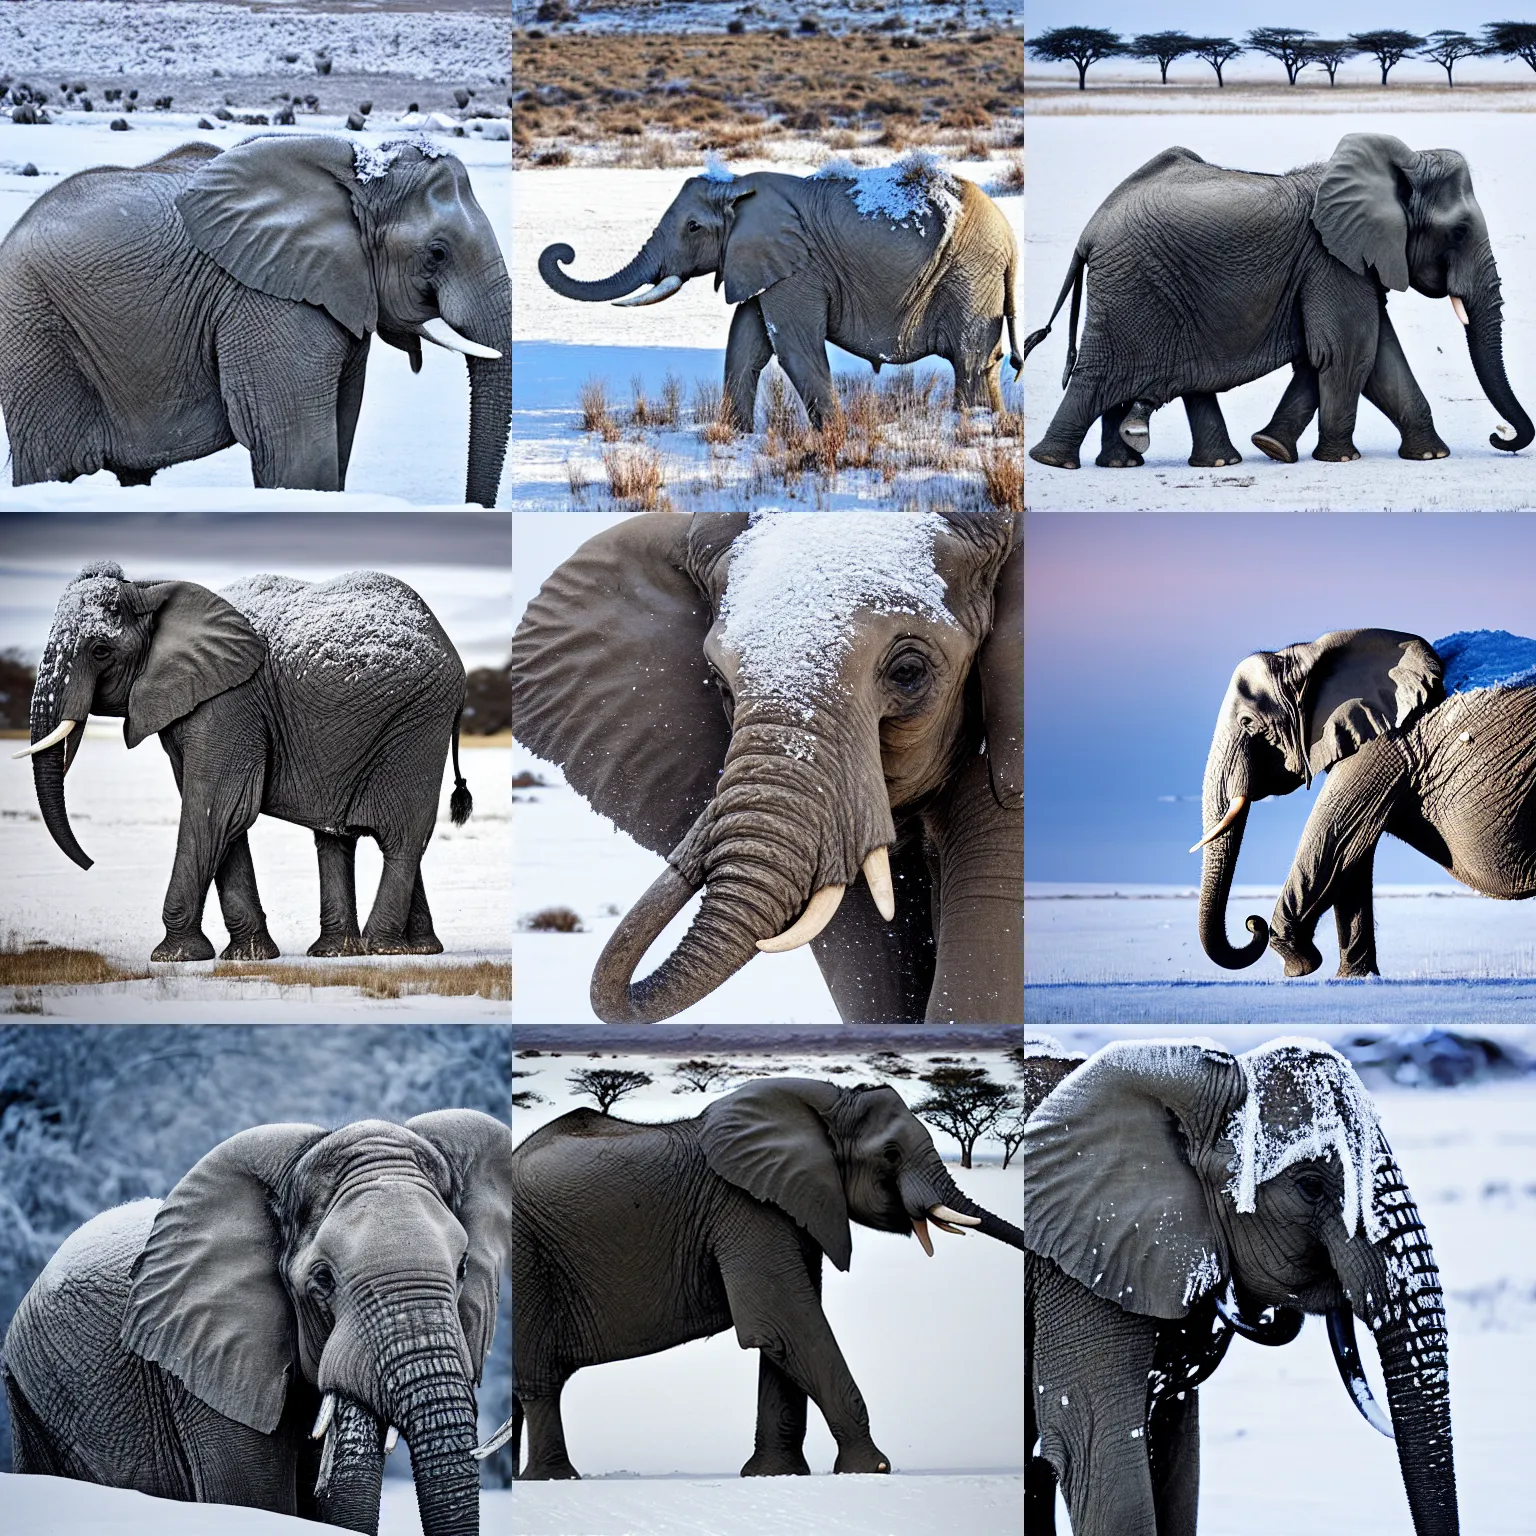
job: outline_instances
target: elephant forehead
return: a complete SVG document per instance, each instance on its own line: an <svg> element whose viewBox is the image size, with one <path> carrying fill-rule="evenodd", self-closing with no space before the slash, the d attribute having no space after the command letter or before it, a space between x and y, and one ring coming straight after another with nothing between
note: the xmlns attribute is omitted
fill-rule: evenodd
<svg viewBox="0 0 1536 1536"><path fill-rule="evenodd" d="M59 598L49 638L56 645L67 648L95 638L113 639L123 631L120 579L106 574L84 576L71 583Z"/></svg>
<svg viewBox="0 0 1536 1536"><path fill-rule="evenodd" d="M824 689L852 648L856 637L855 617L860 610L905 614L951 628L959 628L946 603L945 582L936 565L936 544L946 525L937 514L867 513L774 513L759 514L732 546L726 587L720 608L720 639L736 655L742 681L758 693L792 702L807 702Z"/></svg>

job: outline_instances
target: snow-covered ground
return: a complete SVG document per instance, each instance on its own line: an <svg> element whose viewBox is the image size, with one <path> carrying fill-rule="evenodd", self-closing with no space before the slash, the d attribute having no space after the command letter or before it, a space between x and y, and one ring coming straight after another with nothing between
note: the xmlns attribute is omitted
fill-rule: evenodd
<svg viewBox="0 0 1536 1536"><path fill-rule="evenodd" d="M1158 509L1220 511L1278 508L1305 510L1506 509L1536 506L1536 449L1512 456L1488 445L1498 417L1478 387L1461 327L1448 305L1410 291L1390 297L1389 312L1451 457L1415 464L1397 458L1398 433L1376 409L1362 401L1355 439L1363 458L1347 465L1312 461L1316 422L1303 437L1298 465L1276 464L1249 443L1250 434L1267 422L1290 374L1287 369L1222 396L1229 434L1243 455L1240 465L1219 469L1191 469L1188 424L1177 402L1157 412L1151 420L1152 446L1144 468L1099 470L1097 424L1085 440L1082 470L1067 471L1027 462L1026 491L1029 506L1042 510ZM1536 409L1536 207L1525 191L1525 160L1517 147L1525 113L1425 111L1422 96L1397 110L1187 112L1148 95L1140 114L1044 115L1031 119L1029 235L1025 263L1025 332L1044 326L1059 293L1078 235L1100 203L1120 181L1162 148L1182 144L1216 164L1274 173L1328 157L1346 132L1392 133L1414 148L1451 147L1467 156L1500 267L1504 301L1504 354L1512 388L1529 410ZM1025 442L1037 443L1059 404L1070 303L1025 364L1025 385L1030 407Z"/></svg>
<svg viewBox="0 0 1536 1536"><path fill-rule="evenodd" d="M589 0L572 8L572 19L559 24L558 34L620 32L682 33L723 31L731 20L741 18L754 33L786 26L796 29L802 17L813 14L823 31L868 30L900 13L881 0L850 0L818 5L811 14L799 0L754 0L754 4L731 0ZM956 27L963 15L970 28L1017 24L1018 11L999 0L984 0L964 6L957 0L935 0L921 8L920 18L904 19L902 30L937 31ZM542 0L513 0L512 15L519 29L542 25L537 14Z"/></svg>
<svg viewBox="0 0 1536 1536"><path fill-rule="evenodd" d="M158 472L151 487L122 488L106 470L66 485L10 487L9 455L0 470L0 510L139 510L207 507L215 490L220 507L266 509L384 510L403 506L463 506L470 392L463 358L437 347L424 347L422 373L413 376L406 354L375 339L369 354L368 375L345 493L253 490L249 452L240 445ZM72 173L93 166L144 163L194 139L229 147L256 133L304 134L341 131L341 117L304 118L297 127L259 129L221 122L208 131L197 128L197 114L136 114L129 134L110 132L107 113L66 113L51 125L16 125L0 116L0 239L38 196ZM509 145L473 133L461 139L440 128L427 128L429 135L464 162L474 191L507 250L511 218ZM407 131L396 123L370 119L371 127L348 137L374 147ZM80 1L57 9L118 11L125 7ZM238 16L234 7L208 5L215 16ZM504 474L501 504L506 504L512 474ZM27 163L36 166L37 176L20 174ZM24 6L6 6L0 20ZM0 66L10 62L0 47Z"/></svg>

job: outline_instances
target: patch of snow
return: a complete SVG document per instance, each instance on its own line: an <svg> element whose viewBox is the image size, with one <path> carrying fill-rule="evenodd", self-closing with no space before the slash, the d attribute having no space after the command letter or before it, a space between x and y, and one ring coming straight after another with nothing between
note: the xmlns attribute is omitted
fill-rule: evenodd
<svg viewBox="0 0 1536 1536"><path fill-rule="evenodd" d="M1444 687L1447 694L1467 692L1485 688L1512 688L1536 684L1536 641L1501 630L1458 631L1433 643L1433 648L1444 663Z"/></svg>
<svg viewBox="0 0 1536 1536"><path fill-rule="evenodd" d="M1220 1258L1216 1254L1206 1250L1190 1268L1182 1298L1183 1305L1189 1307L1219 1285L1224 1279Z"/></svg>
<svg viewBox="0 0 1536 1536"><path fill-rule="evenodd" d="M376 146L361 141L353 142L355 180L364 184L385 177L401 154L408 150L415 150L428 160L442 157L448 152L424 134L415 133L405 137L388 140Z"/></svg>
<svg viewBox="0 0 1536 1536"><path fill-rule="evenodd" d="M86 565L60 596L39 666L34 687L33 716L39 719L38 704L51 707L41 718L49 718L56 693L68 684L71 674L65 669L83 645L94 639L113 640L123 631L119 584L123 578L122 568L112 561L97 561Z"/></svg>
<svg viewBox="0 0 1536 1536"><path fill-rule="evenodd" d="M953 176L930 150L913 149L888 167L859 170L846 160L831 159L816 174L818 178L845 181L860 214L868 218L883 217L900 226L911 222L920 234L924 231L923 219L933 207L948 227L960 208L959 188Z"/></svg>
<svg viewBox="0 0 1536 1536"><path fill-rule="evenodd" d="M708 181L720 183L730 182L735 179L735 174L730 169L722 155L717 150L710 150L706 154L702 178Z"/></svg>
<svg viewBox="0 0 1536 1536"><path fill-rule="evenodd" d="M1052 1036L1034 1033L1026 1029L1023 1046L1023 1053L1026 1058L1041 1058L1066 1059L1076 1054L1067 1050L1058 1039Z"/></svg>

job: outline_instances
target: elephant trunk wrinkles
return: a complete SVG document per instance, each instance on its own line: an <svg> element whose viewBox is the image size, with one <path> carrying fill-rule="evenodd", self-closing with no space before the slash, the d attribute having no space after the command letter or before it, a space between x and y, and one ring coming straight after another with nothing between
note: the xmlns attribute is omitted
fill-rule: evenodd
<svg viewBox="0 0 1536 1536"><path fill-rule="evenodd" d="M325 1523L374 1536L378 1528L383 1466L383 1425L370 1409L345 1394L338 1394L331 1423L327 1432L320 1477L315 1490L321 1517Z"/></svg>
<svg viewBox="0 0 1536 1536"><path fill-rule="evenodd" d="M1216 964L1232 971L1253 965L1263 953L1269 936L1261 919L1250 916L1246 925L1255 938L1241 950L1233 947L1227 938L1227 905L1248 814L1246 805L1223 833L1204 847L1198 915L1199 935L1204 952ZM1202 802L1203 825L1206 831L1216 826L1227 814L1233 798L1246 789L1234 786L1228 770L1233 764L1233 752L1219 731L1208 760ZM1243 787L1247 778L1240 775Z"/></svg>
<svg viewBox="0 0 1536 1536"><path fill-rule="evenodd" d="M653 250L655 239L654 234L630 262L618 272L608 278L586 281L575 279L564 272L562 267L575 259L575 251L566 244L555 244L545 248L538 259L540 275L547 285L564 297L585 301L611 301L625 296L644 286L658 282L663 275L659 257Z"/></svg>
<svg viewBox="0 0 1536 1536"><path fill-rule="evenodd" d="M1490 435L1491 445L1506 451L1518 451L1529 445L1536 436L1536 428L1514 394L1508 380L1503 359L1500 283L1490 256L1486 265L1490 275L1483 277L1474 294L1467 299L1469 324L1467 334L1470 355L1478 381L1489 401L1514 429L1514 436L1507 439L1497 434Z"/></svg>
<svg viewBox="0 0 1536 1536"><path fill-rule="evenodd" d="M465 501L489 509L495 506L510 430L512 399L511 346L510 330L504 323L487 344L502 352L500 359L467 358L471 397L470 423Z"/></svg>
<svg viewBox="0 0 1536 1536"><path fill-rule="evenodd" d="M927 1171L928 1176L940 1191L935 1203L941 1203L962 1214L977 1218L981 1224L975 1230L1022 1251L1025 1246L1023 1233L1020 1229L976 1203L962 1192L939 1161L936 1169Z"/></svg>
<svg viewBox="0 0 1536 1536"><path fill-rule="evenodd" d="M472 1454L478 1437L474 1399L457 1352L441 1345L409 1348L388 1364L381 1380L381 1392L392 1422L396 1424L409 1447L424 1536L479 1536L479 1472Z"/></svg>

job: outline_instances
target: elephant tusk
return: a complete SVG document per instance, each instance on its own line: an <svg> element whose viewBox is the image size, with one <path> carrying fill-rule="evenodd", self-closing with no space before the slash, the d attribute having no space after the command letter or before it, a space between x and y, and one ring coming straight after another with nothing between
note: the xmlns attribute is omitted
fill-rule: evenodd
<svg viewBox="0 0 1536 1536"><path fill-rule="evenodd" d="M487 1441L473 1449L472 1456L478 1460L485 1460L510 1441L514 1431L514 1420L510 1416Z"/></svg>
<svg viewBox="0 0 1536 1536"><path fill-rule="evenodd" d="M959 1213L942 1204L937 1204L929 1208L929 1216L937 1220L941 1220L960 1227L980 1227L981 1219Z"/></svg>
<svg viewBox="0 0 1536 1536"><path fill-rule="evenodd" d="M871 850L863 862L862 869L869 891L882 918L888 922L894 919L896 906L887 848L882 845Z"/></svg>
<svg viewBox="0 0 1536 1536"><path fill-rule="evenodd" d="M13 754L13 759L19 759L37 754L61 742L73 731L78 722L65 718L55 729L42 739Z"/></svg>
<svg viewBox="0 0 1536 1536"><path fill-rule="evenodd" d="M948 1234L962 1236L967 1235L967 1229L954 1226L936 1217L932 1217L933 1224L941 1230Z"/></svg>
<svg viewBox="0 0 1536 1536"><path fill-rule="evenodd" d="M1464 327L1470 327L1470 322L1468 314L1461 298L1455 295L1450 295L1450 302L1456 317Z"/></svg>
<svg viewBox="0 0 1536 1536"><path fill-rule="evenodd" d="M384 1442L383 1453L386 1457L392 1452L399 1440L399 1431L397 1427L391 1424L387 1430Z"/></svg>
<svg viewBox="0 0 1536 1536"><path fill-rule="evenodd" d="M326 1433L333 1419L336 1403L336 1395L334 1391L328 1391L324 1397L311 1434L312 1439L321 1439Z"/></svg>
<svg viewBox="0 0 1536 1536"><path fill-rule="evenodd" d="M1227 812L1216 826L1198 842L1190 848L1189 852L1195 852L1212 842L1229 828L1249 802L1246 796L1238 795L1233 800Z"/></svg>
<svg viewBox="0 0 1536 1536"><path fill-rule="evenodd" d="M1358 1410L1370 1425L1386 1437L1395 1439L1395 1431L1390 1418L1375 1400L1363 1370L1355 1337L1352 1314L1347 1306L1328 1310L1326 1322L1329 1340L1341 1378Z"/></svg>
<svg viewBox="0 0 1536 1536"><path fill-rule="evenodd" d="M647 291L620 300L612 301L616 307L641 307L661 302L673 295L683 286L685 279L675 275L668 275Z"/></svg>
<svg viewBox="0 0 1536 1536"><path fill-rule="evenodd" d="M496 359L502 356L501 352L465 338L452 328L441 316L425 321L419 331L425 338L439 346L468 356L486 359Z"/></svg>
<svg viewBox="0 0 1536 1536"><path fill-rule="evenodd" d="M926 1255L930 1258L934 1257L934 1252L926 1221L922 1218L911 1218L914 1232Z"/></svg>
<svg viewBox="0 0 1536 1536"><path fill-rule="evenodd" d="M756 948L767 953L783 953L802 946L817 936L828 924L840 905L845 889L843 885L833 884L822 887L814 893L800 917L787 930L772 938L757 941Z"/></svg>

